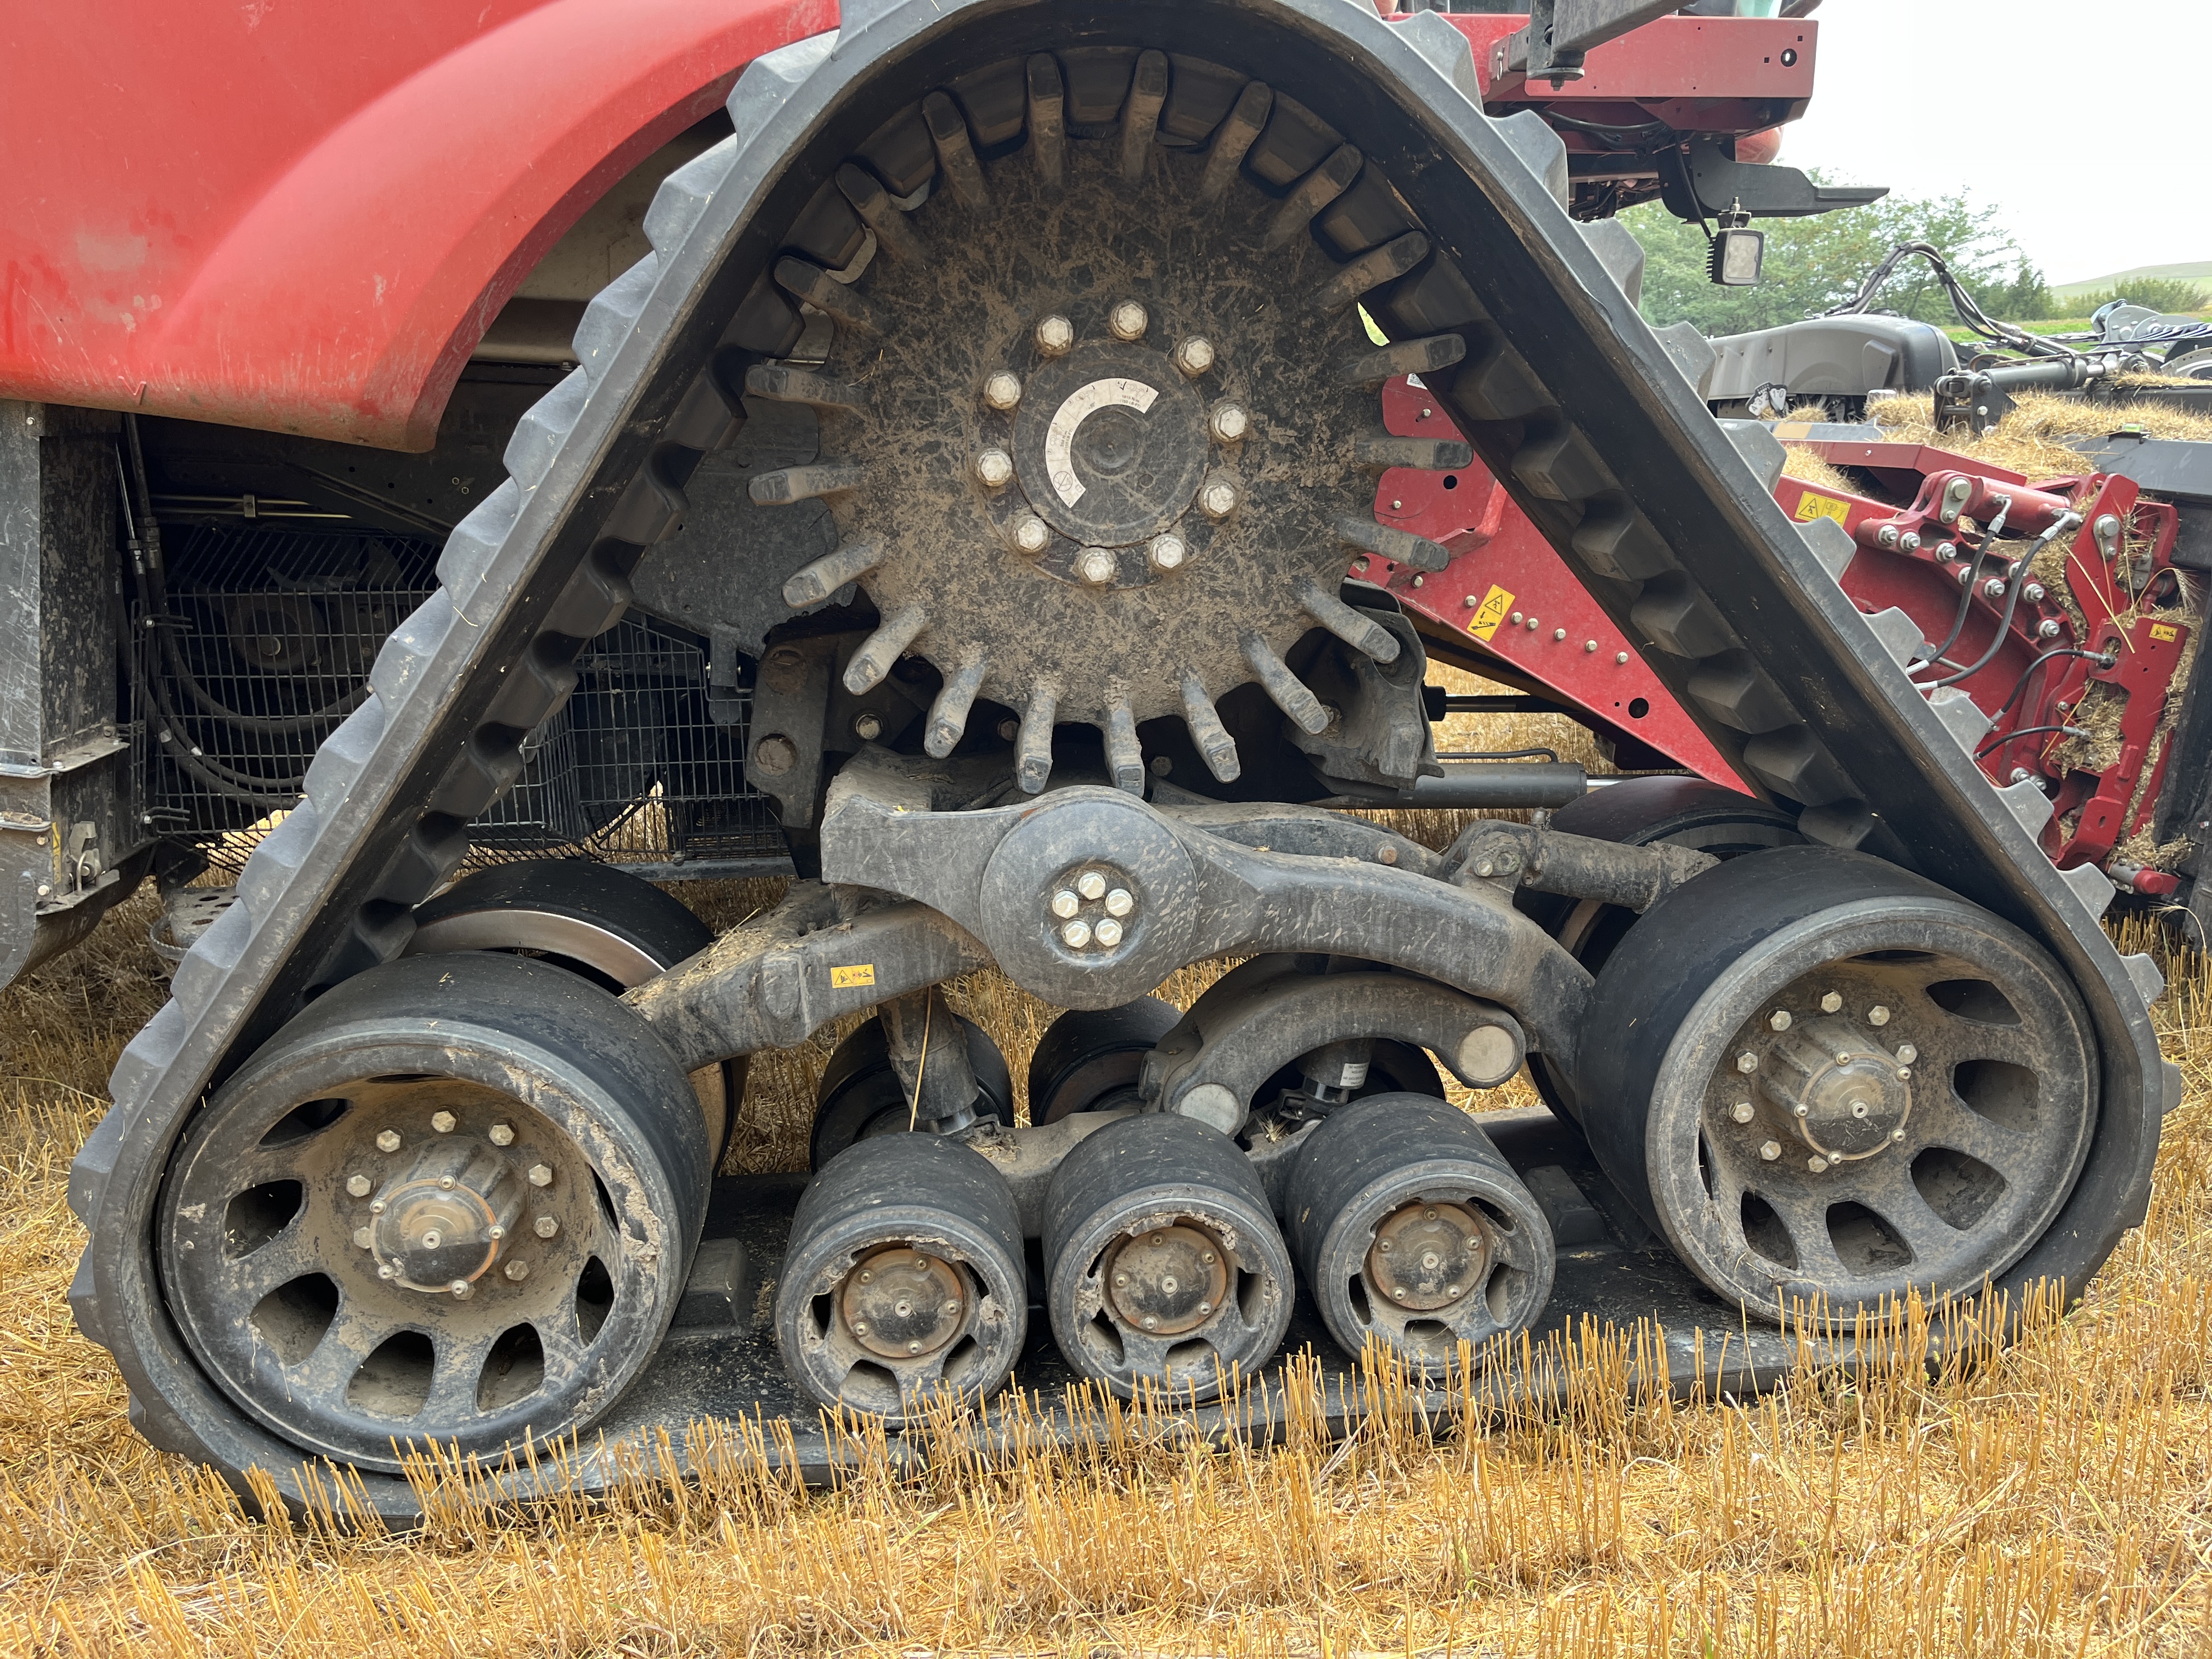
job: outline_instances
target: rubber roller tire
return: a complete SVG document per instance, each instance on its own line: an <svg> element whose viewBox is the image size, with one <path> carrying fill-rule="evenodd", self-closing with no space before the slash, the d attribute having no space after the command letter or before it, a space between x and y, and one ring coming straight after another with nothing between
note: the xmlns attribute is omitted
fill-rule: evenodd
<svg viewBox="0 0 2212 1659"><path fill-rule="evenodd" d="M1260 1178L1231 1140L1202 1123L1172 1114L1147 1114L1115 1121L1081 1141L1055 1171L1046 1198L1044 1248L1048 1306L1055 1340L1072 1366L1120 1398L1133 1399L1141 1389L1159 1388L1180 1402L1201 1403L1217 1397L1233 1376L1249 1376L1276 1353L1289 1324L1294 1282L1291 1261ZM1218 1281L1152 1271L1140 1275L1172 1328L1164 1334L1141 1329L1142 1311L1109 1297L1111 1264L1133 1245L1172 1264L1187 1253L1192 1274L1215 1266L1200 1255L1210 1248L1220 1256ZM1204 1285L1222 1290L1204 1314L1183 1308Z"/></svg>
<svg viewBox="0 0 2212 1659"><path fill-rule="evenodd" d="M896 1428L920 1419L940 1388L973 1406L1002 1389L1026 1339L1027 1282L1019 1219L1007 1184L984 1157L957 1142L927 1135L902 1135L864 1139L839 1154L808 1184L794 1215L774 1316L778 1349L792 1380L819 1405L867 1411ZM963 1306L949 1331L929 1326L927 1308L916 1310L921 1329L934 1340L919 1364L867 1346L886 1332L855 1327L851 1279L876 1252L910 1244L932 1264L918 1282L955 1275L963 1283Z"/></svg>
<svg viewBox="0 0 2212 1659"><path fill-rule="evenodd" d="M1491 1339L1526 1329L1540 1314L1551 1295L1557 1256L1547 1220L1537 1202L1472 1117L1440 1100L1410 1093L1370 1096L1329 1115L1296 1152L1285 1186L1285 1234L1303 1277L1333 1338L1355 1358L1371 1338L1425 1376L1443 1376L1464 1341L1478 1350ZM1424 1232L1481 1238L1482 1255L1437 1265L1466 1267L1480 1276L1462 1289L1447 1279L1445 1289L1459 1292L1448 1303L1401 1316L1374 1271L1378 1227L1419 1199L1446 1213L1447 1223ZM1436 1295L1416 1289L1416 1300L1433 1303Z"/></svg>
<svg viewBox="0 0 2212 1659"><path fill-rule="evenodd" d="M1145 1057L1182 1018L1176 1007L1157 997L1150 996L1103 1010L1069 1010L1054 1019L1034 1049L1026 1078L1031 1123L1048 1124L1075 1112L1136 1103L1135 1091Z"/></svg>
<svg viewBox="0 0 2212 1659"><path fill-rule="evenodd" d="M705 1215L711 1171L703 1127L687 1078L655 1032L616 999L571 973L527 958L472 952L399 959L347 980L288 1024L210 1099L169 1164L154 1229L170 1306L196 1360L246 1413L295 1446L367 1469L398 1470L394 1443L447 1443L471 1455L584 1431L604 1416L647 1365L680 1301ZM465 1295L442 1290L459 1258ZM534 1340L539 1377L527 1387Z"/></svg>
<svg viewBox="0 0 2212 1659"><path fill-rule="evenodd" d="M846 1150L865 1139L906 1130L909 1103L889 1057L886 1034L881 1018L873 1018L848 1035L833 1053L817 1090L817 1106L810 1134L810 1168L819 1172ZM964 1016L957 1016L964 1032L969 1059L978 1085L975 1115L1011 1127L1014 1121L1010 1071L1003 1055L988 1032Z"/></svg>

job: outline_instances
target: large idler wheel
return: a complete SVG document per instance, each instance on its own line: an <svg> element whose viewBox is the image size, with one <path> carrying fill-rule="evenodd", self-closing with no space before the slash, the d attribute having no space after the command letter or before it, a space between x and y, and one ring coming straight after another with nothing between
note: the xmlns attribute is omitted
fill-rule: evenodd
<svg viewBox="0 0 2212 1659"><path fill-rule="evenodd" d="M2087 1015L2057 964L2017 928L1934 885L1864 855L1804 846L1750 854L1709 872L1663 901L1628 933L1600 975L1576 1082L1586 1131L1599 1160L1705 1284L1765 1317L1784 1317L1793 1303L1819 1304L1840 1316L1906 1294L1972 1294L2022 1256L2057 1213L2081 1168L2098 1110L2095 1051Z"/></svg>
<svg viewBox="0 0 2212 1659"><path fill-rule="evenodd" d="M637 876L586 859L522 860L478 871L416 908L408 955L442 954L459 951L494 951L531 957L574 972L614 993L628 990L687 959L713 942L714 932L680 901ZM700 1067L691 1074L714 1157L718 1163L730 1128L732 1105L741 1094L746 1063L742 1060Z"/></svg>
<svg viewBox="0 0 2212 1659"><path fill-rule="evenodd" d="M1112 1008L1068 1011L1057 1017L1036 1045L1028 1073L1028 1096L1031 1121L1042 1126L1076 1113L1139 1105L1138 1092L1145 1057L1182 1018L1176 1008L1156 997L1148 996Z"/></svg>
<svg viewBox="0 0 2212 1659"><path fill-rule="evenodd" d="M1149 1113L1113 1123L1080 1141L1055 1173L1046 1199L1045 1261L1052 1328L1063 1354L1077 1370L1125 1400L1150 1387L1194 1403L1212 1400L1238 1374L1249 1378L1273 1355L1288 1327L1293 1285L1291 1261L1258 1176L1230 1140L1193 1119Z"/></svg>
<svg viewBox="0 0 2212 1659"><path fill-rule="evenodd" d="M817 1088L817 1105L810 1135L810 1168L819 1171L848 1148L865 1139L905 1132L913 1127L910 1103L890 1058L886 1030L880 1017L866 1021L838 1045ZM968 1058L977 1087L972 1109L976 1116L1011 1126L1014 1121L1010 1072L1001 1052L987 1031L963 1016L954 1016L964 1036Z"/></svg>
<svg viewBox="0 0 2212 1659"><path fill-rule="evenodd" d="M901 1134L862 1140L836 1157L809 1184L794 1217L775 1313L777 1341L790 1376L818 1403L873 1413L896 1427L915 1420L947 1392L972 1405L998 1391L1010 1374L1026 1334L1026 1282L1019 1221L1005 1182L981 1155L957 1143L929 1136Z"/></svg>
<svg viewBox="0 0 2212 1659"><path fill-rule="evenodd" d="M684 1073L654 1032L615 999L574 975L523 957L472 954L399 960L346 981L287 1025L214 1096L176 1152L155 1223L168 1304L198 1363L244 1411L301 1449L371 1468L397 1469L394 1444L444 1443L475 1453L584 1430L603 1415L649 1360L679 1300L703 1217L710 1172L702 1115Z"/></svg>
<svg viewBox="0 0 2212 1659"><path fill-rule="evenodd" d="M1331 1113L1297 1152L1285 1188L1285 1229L1291 1249L1330 1333L1347 1352L1357 1355L1370 1339L1423 1375L1442 1376L1466 1342L1478 1349L1492 1338L1527 1328L1549 1299L1555 1267L1554 1243L1541 1209L1474 1120L1440 1100L1409 1094L1372 1096Z"/></svg>

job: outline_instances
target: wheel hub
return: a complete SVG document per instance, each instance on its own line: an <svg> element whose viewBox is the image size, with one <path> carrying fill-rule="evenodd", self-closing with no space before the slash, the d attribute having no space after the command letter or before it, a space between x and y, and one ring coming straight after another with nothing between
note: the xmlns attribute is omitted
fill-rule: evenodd
<svg viewBox="0 0 2212 1659"><path fill-rule="evenodd" d="M370 1203L369 1243L380 1278L411 1291L460 1296L494 1267L522 1211L526 1184L522 1174L492 1147L468 1137L424 1146L408 1172L378 1193Z"/></svg>
<svg viewBox="0 0 2212 1659"><path fill-rule="evenodd" d="M1814 1153L1833 1164L1869 1158L1902 1142L1912 1107L1910 1066L1848 1018L1825 1018L1788 1028L1773 1043L1760 1072L1760 1091L1786 1115L1796 1133Z"/></svg>
<svg viewBox="0 0 2212 1659"><path fill-rule="evenodd" d="M1208 1322L1224 1303L1229 1281L1228 1251L1210 1231L1187 1220L1172 1225L1145 1231L1121 1243L1105 1263L1109 1301L1116 1314L1129 1325L1152 1334L1168 1336L1194 1330Z"/></svg>
<svg viewBox="0 0 2212 1659"><path fill-rule="evenodd" d="M1490 1254L1486 1231L1470 1211L1460 1205L1416 1200L1394 1212L1379 1224L1366 1261L1370 1279L1395 1306L1414 1311L1434 1311L1455 1304L1486 1279Z"/></svg>
<svg viewBox="0 0 2212 1659"><path fill-rule="evenodd" d="M967 1285L958 1270L947 1261L904 1244L878 1250L862 1260L848 1278L839 1300L839 1311L848 1328L860 1346L881 1358L902 1360L929 1355L949 1345L964 1327L968 1309Z"/></svg>

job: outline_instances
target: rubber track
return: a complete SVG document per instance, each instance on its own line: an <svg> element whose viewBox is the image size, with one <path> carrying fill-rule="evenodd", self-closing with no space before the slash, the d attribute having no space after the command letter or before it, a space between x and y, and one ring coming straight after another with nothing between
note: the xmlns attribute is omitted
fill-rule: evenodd
<svg viewBox="0 0 2212 1659"><path fill-rule="evenodd" d="M1620 290L1633 246L1620 226L1578 227L1566 216L1565 149L1533 114L1492 124L1473 106L1474 72L1464 37L1427 14L1394 27L1355 0L1252 0L1212 7L1121 2L1089 14L1040 6L994 13L987 25L1009 43L1184 39L1183 26L1230 46L1265 35L1285 58L1274 82L1317 108L1340 105L1404 137L1395 152L1362 135L1378 191L1379 245L1406 228L1387 175L1443 252L1370 301L1395 338L1461 332L1468 359L1431 380L1484 458L1687 702L1739 769L1805 806L1808 833L1902 860L2028 927L2060 955L2095 1012L2106 1059L2104 1109L2117 1123L2100 1189L2106 1214L2072 1217L2057 1251L2107 1249L2148 1181L2160 1077L2145 1004L2156 975L2123 966L2087 907L2036 849L2032 805L1994 790L1835 584L1840 550L1809 546L1767 494L1781 453L1764 430L1723 441L1677 363ZM234 904L178 969L171 1000L126 1048L111 1082L115 1103L72 1167L70 1204L93 1234L70 1295L81 1326L115 1352L148 1438L226 1468L289 1469L295 1454L246 1427L196 1371L162 1312L143 1233L170 1147L197 1102L318 988L396 956L408 942L412 912L467 853L466 826L519 773L520 738L568 696L580 647L621 615L635 560L679 520L690 470L731 434L745 368L791 349L798 320L763 280L780 239L812 182L786 169L853 86L969 27L979 0L848 0L843 33L793 44L752 64L729 100L737 134L668 179L645 222L654 252L592 302L576 339L580 366L522 420L506 453L511 477L454 532L439 566L441 590L398 630L376 660L370 698L330 737L308 772L303 801L248 860ZM902 101L936 82L907 80Z"/></svg>

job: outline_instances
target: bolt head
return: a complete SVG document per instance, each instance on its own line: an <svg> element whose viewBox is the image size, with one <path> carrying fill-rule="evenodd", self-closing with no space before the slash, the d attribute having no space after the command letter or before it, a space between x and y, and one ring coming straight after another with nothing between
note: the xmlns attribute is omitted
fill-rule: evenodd
<svg viewBox="0 0 2212 1659"><path fill-rule="evenodd" d="M1739 1073L1750 1074L1759 1070L1759 1059L1755 1053L1747 1050L1739 1054L1735 1062Z"/></svg>
<svg viewBox="0 0 2212 1659"><path fill-rule="evenodd" d="M2039 602L2046 597L2046 590L2039 582L2029 581L2023 589L2024 598L2032 602Z"/></svg>
<svg viewBox="0 0 2212 1659"><path fill-rule="evenodd" d="M532 1231L540 1239L550 1239L556 1236L560 1229L557 1218L550 1215L540 1215L535 1218L532 1224Z"/></svg>
<svg viewBox="0 0 2212 1659"><path fill-rule="evenodd" d="M421 1236L421 1243L423 1248L433 1249L439 1248L442 1242L442 1234L438 1229L428 1229Z"/></svg>
<svg viewBox="0 0 2212 1659"><path fill-rule="evenodd" d="M1109 915L1117 918L1126 917L1133 910L1135 902L1133 896L1127 889L1115 888L1108 891L1104 899L1104 907Z"/></svg>
<svg viewBox="0 0 2212 1659"><path fill-rule="evenodd" d="M866 1336L869 1328L866 1322L857 1322L853 1326L853 1329L855 1334Z"/></svg>
<svg viewBox="0 0 2212 1659"><path fill-rule="evenodd" d="M1217 521L1226 519L1236 509L1237 503L1237 492L1235 485L1224 480L1217 479L1206 483L1200 491L1199 504L1202 512L1209 518Z"/></svg>
<svg viewBox="0 0 2212 1659"><path fill-rule="evenodd" d="M386 1153L392 1153L399 1150L402 1144L401 1136L395 1131L388 1129L378 1133L374 1143L380 1150Z"/></svg>
<svg viewBox="0 0 2212 1659"><path fill-rule="evenodd" d="M1145 306L1132 300L1125 300L1115 304L1110 311L1108 321L1109 330L1115 337L1125 342L1133 342L1142 337L1148 325L1149 319Z"/></svg>
<svg viewBox="0 0 2212 1659"><path fill-rule="evenodd" d="M2002 598L2005 592L2005 583L2001 578L1992 578L1983 585L1983 592L1985 597L1992 600Z"/></svg>
<svg viewBox="0 0 2212 1659"><path fill-rule="evenodd" d="M880 736L883 729L880 718L874 712L864 712L854 720L854 734L865 741L873 741Z"/></svg>
<svg viewBox="0 0 2212 1659"><path fill-rule="evenodd" d="M1778 1160L1781 1155L1782 1148L1778 1141L1770 1139L1763 1142L1759 1149L1759 1155L1762 1160L1771 1162Z"/></svg>
<svg viewBox="0 0 2212 1659"><path fill-rule="evenodd" d="M1829 1162L1826 1158L1815 1154L1807 1159L1807 1169L1812 1173L1818 1174L1826 1172L1829 1167Z"/></svg>
<svg viewBox="0 0 2212 1659"><path fill-rule="evenodd" d="M1891 1132L1890 1139L1893 1142L1902 1142L1906 1139L1905 1128L1898 1127Z"/></svg>
<svg viewBox="0 0 2212 1659"><path fill-rule="evenodd" d="M1586 641L1583 648L1586 653L1595 653L1598 647L1598 643L1595 639Z"/></svg>
<svg viewBox="0 0 2212 1659"><path fill-rule="evenodd" d="M1073 328L1068 319L1058 314L1051 314L1043 319L1037 324L1035 335L1036 346L1042 354L1048 357L1062 356L1072 349L1074 340Z"/></svg>
<svg viewBox="0 0 2212 1659"><path fill-rule="evenodd" d="M1768 1022L1771 1030L1778 1032L1788 1030L1792 1023L1792 1017L1787 1009L1777 1009L1771 1014Z"/></svg>
<svg viewBox="0 0 2212 1659"><path fill-rule="evenodd" d="M1479 877L1486 878L1495 874L1495 866L1492 860L1486 859L1478 861L1475 866L1475 872Z"/></svg>
<svg viewBox="0 0 2212 1659"><path fill-rule="evenodd" d="M1741 1125L1751 1122L1755 1114L1755 1109L1750 1101L1739 1101L1731 1106L1729 1115L1732 1120Z"/></svg>
<svg viewBox="0 0 2212 1659"><path fill-rule="evenodd" d="M543 1188L550 1185L554 1177L554 1171L547 1165L542 1163L532 1166L527 1174L527 1179L531 1185Z"/></svg>
<svg viewBox="0 0 2212 1659"><path fill-rule="evenodd" d="M1896 1051L1895 1058L1901 1066L1910 1066L1917 1059L1917 1046L1908 1042L1900 1045Z"/></svg>
<svg viewBox="0 0 2212 1659"><path fill-rule="evenodd" d="M356 1247L365 1249L372 1248L372 1231L365 1225L354 1230L352 1239Z"/></svg>
<svg viewBox="0 0 2212 1659"><path fill-rule="evenodd" d="M1055 916L1064 920L1074 917L1080 906L1080 900L1077 893L1071 890L1063 889L1054 894L1049 902L1049 908Z"/></svg>
<svg viewBox="0 0 2212 1659"><path fill-rule="evenodd" d="M1844 1000L1840 994L1831 991L1823 994L1819 1003L1822 1012L1832 1014L1841 1010Z"/></svg>
<svg viewBox="0 0 2212 1659"><path fill-rule="evenodd" d="M1188 548L1183 538L1172 533L1164 533L1152 538L1147 548L1147 562L1155 572L1165 574L1179 568L1188 558Z"/></svg>
<svg viewBox="0 0 2212 1659"><path fill-rule="evenodd" d="M507 1235L507 1231L504 1226L495 1224L488 1228L488 1237L495 1242L503 1239Z"/></svg>
<svg viewBox="0 0 2212 1659"><path fill-rule="evenodd" d="M1158 1319L1156 1316L1146 1315L1141 1321L1143 1328L1150 1331L1158 1328Z"/></svg>
<svg viewBox="0 0 2212 1659"><path fill-rule="evenodd" d="M2029 769L2024 767L2014 767L2008 775L2008 782L2015 784L2028 781L2033 775Z"/></svg>
<svg viewBox="0 0 2212 1659"><path fill-rule="evenodd" d="M1615 653L1614 660L1617 665L1624 665L1629 661L1629 653L1625 651L1620 651Z"/></svg>
<svg viewBox="0 0 2212 1659"><path fill-rule="evenodd" d="M457 1127L457 1119L453 1112L441 1110L434 1114L431 1119L431 1126L435 1132L441 1134L453 1133Z"/></svg>
<svg viewBox="0 0 2212 1659"><path fill-rule="evenodd" d="M1886 1006L1877 1005L1869 1009L1868 1018L1869 1024L1880 1027L1887 1024L1891 1018L1891 1012Z"/></svg>
<svg viewBox="0 0 2212 1659"><path fill-rule="evenodd" d="M438 1183L441 1190L452 1190L456 1185L454 1177L451 1176L441 1176Z"/></svg>
<svg viewBox="0 0 2212 1659"><path fill-rule="evenodd" d="M1103 586L1114 582L1119 562L1112 550L1099 547L1085 549L1075 562L1074 569L1079 580L1087 586Z"/></svg>
<svg viewBox="0 0 2212 1659"><path fill-rule="evenodd" d="M512 1145L515 1139L515 1132L510 1125L502 1122L492 1124L488 1131L489 1138L495 1146L503 1147Z"/></svg>
<svg viewBox="0 0 2212 1659"><path fill-rule="evenodd" d="M465 1279L456 1279L451 1281L448 1287L453 1296L458 1300L466 1300L472 1295L474 1287L470 1281Z"/></svg>
<svg viewBox="0 0 2212 1659"><path fill-rule="evenodd" d="M987 447L977 454L975 460L975 471L979 481L988 488L995 489L1003 487L1012 479L1014 468L1012 458L1005 450L995 447Z"/></svg>
<svg viewBox="0 0 2212 1659"><path fill-rule="evenodd" d="M1024 388L1018 376L1004 369L992 373L985 381L982 392L983 401L992 410L1009 412L1018 406Z"/></svg>
<svg viewBox="0 0 2212 1659"><path fill-rule="evenodd" d="M1107 884L1105 877L1095 869L1082 872L1075 884L1077 891L1085 899L1095 900L1103 897L1107 889Z"/></svg>
<svg viewBox="0 0 2212 1659"><path fill-rule="evenodd" d="M1000 720L997 728L997 735L1002 741L1012 742L1018 736L1019 727L1018 721L1010 718Z"/></svg>
<svg viewBox="0 0 2212 1659"><path fill-rule="evenodd" d="M1060 936L1064 944L1072 950L1082 950L1091 943L1091 930L1088 924L1079 919L1067 921L1060 930Z"/></svg>
<svg viewBox="0 0 2212 1659"><path fill-rule="evenodd" d="M1100 919L1094 930L1094 938L1100 946L1109 949L1117 947L1123 936L1123 930L1121 923L1110 917Z"/></svg>
<svg viewBox="0 0 2212 1659"><path fill-rule="evenodd" d="M1174 361L1178 369L1187 377L1195 378L1207 372L1213 365L1216 356L1215 349L1210 342L1203 337L1193 336L1185 338L1177 344L1174 353Z"/></svg>
<svg viewBox="0 0 2212 1659"><path fill-rule="evenodd" d="M380 1264L376 1269L377 1276L380 1279L389 1281L396 1278L396 1270L388 1264Z"/></svg>
<svg viewBox="0 0 2212 1659"><path fill-rule="evenodd" d="M1209 420L1209 428L1215 440L1225 444L1238 443L1249 434L1250 422L1247 411L1238 404L1230 402L1217 405L1212 412Z"/></svg>
<svg viewBox="0 0 2212 1659"><path fill-rule="evenodd" d="M504 1276L510 1280L520 1282L527 1277L529 1267L527 1263L520 1260L508 1262L503 1268Z"/></svg>
<svg viewBox="0 0 2212 1659"><path fill-rule="evenodd" d="M1809 1115L1809 1105L1801 1102L1792 1107L1793 1115L1801 1119L1804 1119Z"/></svg>
<svg viewBox="0 0 2212 1659"><path fill-rule="evenodd" d="M1553 637L1555 642L1564 641L1567 636L1567 631L1563 628L1556 628L1553 631Z"/></svg>
<svg viewBox="0 0 2212 1659"><path fill-rule="evenodd" d="M1034 515L1024 516L1015 526L1012 532L1015 549L1024 554L1033 556L1042 554L1049 546L1050 529L1042 519Z"/></svg>
<svg viewBox="0 0 2212 1659"><path fill-rule="evenodd" d="M368 1176L360 1174L356 1174L348 1177L345 1184L347 1192L352 1196L357 1198L367 1196L372 1189L373 1183Z"/></svg>
<svg viewBox="0 0 2212 1659"><path fill-rule="evenodd" d="M2038 636L2045 639L2057 638L2062 631L2060 623L2055 619L2047 619L2038 624Z"/></svg>
<svg viewBox="0 0 2212 1659"><path fill-rule="evenodd" d="M1850 1103L1849 1110L1851 1116L1856 1119L1863 1119L1869 1115L1870 1108L1864 1100L1855 1100Z"/></svg>

